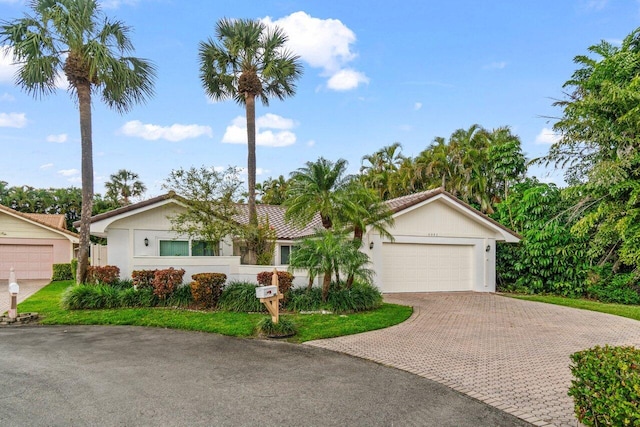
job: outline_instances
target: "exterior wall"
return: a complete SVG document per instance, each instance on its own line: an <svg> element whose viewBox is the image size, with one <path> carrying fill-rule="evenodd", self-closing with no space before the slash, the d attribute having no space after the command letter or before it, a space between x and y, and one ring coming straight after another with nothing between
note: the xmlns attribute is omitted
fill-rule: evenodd
<svg viewBox="0 0 640 427"><path fill-rule="evenodd" d="M69 240L60 234L45 228L41 226L30 223L28 221L16 218L0 212L0 239L8 238L25 239L63 239L69 241Z"/></svg>
<svg viewBox="0 0 640 427"><path fill-rule="evenodd" d="M453 237L498 238L501 236L495 231L483 226L452 207L442 200L436 200L400 215L396 218L392 233L393 235L416 236L447 237Z"/></svg>

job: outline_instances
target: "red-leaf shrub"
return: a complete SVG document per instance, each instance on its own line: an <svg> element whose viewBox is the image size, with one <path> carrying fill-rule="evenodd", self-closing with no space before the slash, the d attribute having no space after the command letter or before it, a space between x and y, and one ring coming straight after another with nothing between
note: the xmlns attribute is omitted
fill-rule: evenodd
<svg viewBox="0 0 640 427"><path fill-rule="evenodd" d="M183 276L186 270L182 269L177 270L172 267L168 268L170 269L156 270L152 284L153 286L154 294L159 298L163 300L170 296L182 282Z"/></svg>
<svg viewBox="0 0 640 427"><path fill-rule="evenodd" d="M207 308L212 308L216 307L222 293L227 277L224 273L201 273L192 275L193 282L190 285L192 295L195 302Z"/></svg>
<svg viewBox="0 0 640 427"><path fill-rule="evenodd" d="M89 266L87 269L87 284L112 284L116 282L119 278L120 271L117 266Z"/></svg>
<svg viewBox="0 0 640 427"><path fill-rule="evenodd" d="M134 270L132 273L132 280L133 284L136 289L153 288L153 280L155 276L156 270Z"/></svg>
<svg viewBox="0 0 640 427"><path fill-rule="evenodd" d="M289 291L293 284L294 275L289 272L285 271L277 271L278 277L278 292L284 294L286 299ZM272 282L273 271L264 271L257 274L257 282L262 286L270 286Z"/></svg>

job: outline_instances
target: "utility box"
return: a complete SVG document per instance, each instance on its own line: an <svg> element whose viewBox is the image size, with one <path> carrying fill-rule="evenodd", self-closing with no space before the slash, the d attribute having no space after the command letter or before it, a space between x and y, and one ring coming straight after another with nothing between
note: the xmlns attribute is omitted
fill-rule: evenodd
<svg viewBox="0 0 640 427"><path fill-rule="evenodd" d="M261 287L257 287L256 290L256 298L267 298L272 297L277 295L278 290L277 286L263 286Z"/></svg>

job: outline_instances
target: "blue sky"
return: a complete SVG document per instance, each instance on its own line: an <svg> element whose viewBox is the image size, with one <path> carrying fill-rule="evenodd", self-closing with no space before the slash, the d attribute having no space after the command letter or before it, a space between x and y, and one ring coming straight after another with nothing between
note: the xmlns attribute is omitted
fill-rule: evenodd
<svg viewBox="0 0 640 427"><path fill-rule="evenodd" d="M246 166L246 138L244 134L244 109L232 101L213 103L207 99L198 77L198 43L214 35L215 22L222 17L263 19L285 28L291 39L291 48L300 55L305 69L295 97L283 101L273 100L268 108L258 105L258 181L284 174L320 157L348 159L351 173L358 171L362 157L396 141L402 143L404 155L415 156L437 136L448 137L453 131L477 123L489 129L507 125L520 136L528 158L544 155L553 139L549 131L559 111L550 104L562 96L562 85L574 71L573 57L587 52L587 47L604 39L617 43L640 24L640 2L633 0L541 0L537 1L477 0L346 1L104 0L103 11L132 27L136 56L152 59L158 70L155 97L123 116L95 102L93 113L95 192L102 192L109 175L123 168L136 172L148 187L147 198L162 193L161 184L173 168L207 165L213 167ZM44 99L36 100L13 85L14 70L9 57L0 57L0 144L2 148L0 179L12 184L39 187L79 187L80 151L78 108L63 89ZM20 18L27 10L24 0L0 0L0 20ZM561 182L561 175L536 168L529 173L549 181Z"/></svg>

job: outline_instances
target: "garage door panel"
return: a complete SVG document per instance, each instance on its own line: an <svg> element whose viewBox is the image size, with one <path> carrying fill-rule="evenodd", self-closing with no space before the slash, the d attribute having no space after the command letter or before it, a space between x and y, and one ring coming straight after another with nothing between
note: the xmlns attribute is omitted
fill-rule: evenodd
<svg viewBox="0 0 640 427"><path fill-rule="evenodd" d="M6 245L0 245L0 279L7 280L9 276L9 270L13 267L17 278L21 280L30 279L50 279L52 275L53 253L53 246L49 245Z"/></svg>
<svg viewBox="0 0 640 427"><path fill-rule="evenodd" d="M417 292L440 291L465 291L473 289L472 281L473 265L473 246L469 245L406 244L400 243L384 243L383 248L383 287L385 292Z"/></svg>

